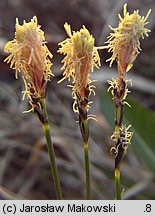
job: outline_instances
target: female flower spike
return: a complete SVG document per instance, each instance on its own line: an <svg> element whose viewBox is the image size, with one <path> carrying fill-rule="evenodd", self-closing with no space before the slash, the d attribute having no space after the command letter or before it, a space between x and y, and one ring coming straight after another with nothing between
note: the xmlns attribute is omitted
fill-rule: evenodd
<svg viewBox="0 0 155 216"><path fill-rule="evenodd" d="M65 56L62 62L64 63L63 67L60 69L64 70L64 74L63 72L64 77L59 81L59 83L65 79L71 80L69 79L72 78L73 87L72 85L73 93L73 97L75 100L75 102L73 106L73 110L76 112L80 112L77 108L77 100L81 99L81 100L85 101L85 108L87 108L88 100L90 94L94 91L93 88L95 86L91 85L91 81L92 82L89 77L89 72L93 70L94 66L98 68L100 65L100 60L97 49L94 45L94 41L95 41L93 37L85 27L85 26L79 31L71 33L71 27L66 22L64 26L64 27L69 37L65 40L58 44L62 47L57 51L61 53L65 55ZM87 103L86 101L85 99L87 99Z"/></svg>
<svg viewBox="0 0 155 216"><path fill-rule="evenodd" d="M16 19L16 26L15 39L7 43L4 49L5 52L11 52L10 56L9 56L4 60L9 63L11 68L15 68L16 72L16 78L18 78L18 72L21 72L23 80L25 84L25 89L23 97L24 100L26 93L28 97L32 106L32 110L34 110L34 105L39 102L41 98L45 98L46 94L46 89L47 81L50 80L50 75L52 75L51 68L52 64L49 58L52 58L52 55L45 44L45 40L44 33L38 25L37 17L35 15L31 21L31 22L26 23L24 20L23 25L19 25L18 19Z"/></svg>
<svg viewBox="0 0 155 216"><path fill-rule="evenodd" d="M111 66L114 60L117 59L119 63L118 67L121 72L127 72L131 69L132 65L138 54L141 49L140 46L140 38L144 39L144 35L148 37L148 32L150 32L150 30L144 27L148 24L147 20L151 12L151 8L147 13L146 17L141 17L138 10L134 11L131 15L128 11L127 13L127 4L125 4L124 7L124 18L122 18L120 14L118 16L120 20L119 24L117 28L112 28L110 25L110 27L113 31L108 38L109 38L107 42L105 43L109 44L104 48L108 48L108 52L112 52L112 56L106 61L110 61L110 66Z"/></svg>

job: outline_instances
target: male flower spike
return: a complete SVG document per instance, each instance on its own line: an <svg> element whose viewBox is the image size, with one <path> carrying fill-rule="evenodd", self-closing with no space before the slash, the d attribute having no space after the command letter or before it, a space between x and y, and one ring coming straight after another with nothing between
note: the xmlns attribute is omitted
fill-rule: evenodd
<svg viewBox="0 0 155 216"><path fill-rule="evenodd" d="M130 14L127 11L127 4L125 4L124 7L124 18L122 18L120 14L118 16L120 20L119 24L117 28L113 28L110 26L111 30L113 31L108 38L107 44L109 44L104 48L108 48L108 52L112 52L112 56L106 61L110 61L110 67L115 59L117 59L118 63L118 68L119 72L123 73L127 72L131 69L132 65L138 54L141 49L140 46L140 38L144 39L144 35L147 36L150 31L150 30L145 27L148 23L147 20L151 12L151 10L149 10L145 18L143 15L142 18L139 14L139 11L137 10Z"/></svg>
<svg viewBox="0 0 155 216"><path fill-rule="evenodd" d="M69 79L72 78L72 83L73 97L75 101L73 105L73 111L79 113L78 104L77 105L77 100L82 101L86 110L88 109L88 103L89 97L92 92L94 92L92 82L89 76L90 76L89 72L93 70L94 66L98 68L100 65L100 59L98 54L97 47L94 46L94 42L95 40L93 37L85 27L84 25L80 31L74 32L76 31L71 32L71 27L66 22L64 26L64 27L69 37L65 40L58 44L61 46L58 51L59 52L65 55L64 59L63 59L62 63L64 63L63 67L60 69L64 70L64 74L63 72L64 77L59 81L59 83L65 79L71 80Z"/></svg>
<svg viewBox="0 0 155 216"><path fill-rule="evenodd" d="M89 97L93 91L95 94L93 87L92 82L90 78L90 72L93 71L94 66L99 67L100 65L100 60L97 49L94 45L95 40L93 37L85 27L85 26L79 31L71 33L71 26L66 23L64 26L69 38L68 38L59 44L61 46L58 52L65 55L63 61L64 64L62 68L64 77L59 82L65 79L72 79L72 83L73 97L75 100L73 106L73 111L78 113L79 119L79 124L84 144L85 171L86 177L86 198L90 200L91 196L90 177L89 160L88 142L89 136L89 132L88 119L91 118L87 116L87 112L89 108Z"/></svg>
<svg viewBox="0 0 155 216"><path fill-rule="evenodd" d="M18 17L16 20L16 26L15 39L7 43L4 49L5 52L11 52L11 54L4 60L8 63L10 63L10 67L16 69L16 78L18 78L18 72L21 72L25 87L23 98L24 99L26 94L28 97L33 111L35 106L40 104L40 99L45 98L46 94L46 89L47 81L50 80L50 75L52 75L51 68L52 64L49 58L52 58L52 55L45 44L45 40L44 33L38 25L37 17L35 15L31 21L31 22L26 23L24 20L23 25L19 25Z"/></svg>

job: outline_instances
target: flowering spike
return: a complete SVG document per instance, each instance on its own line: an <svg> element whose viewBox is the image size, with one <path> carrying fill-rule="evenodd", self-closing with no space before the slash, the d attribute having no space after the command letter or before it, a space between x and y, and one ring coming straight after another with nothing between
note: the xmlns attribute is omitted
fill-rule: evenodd
<svg viewBox="0 0 155 216"><path fill-rule="evenodd" d="M73 92L72 93L74 99L73 107L73 111L78 114L79 119L79 123L80 129L84 144L85 167L86 175L86 196L89 200L91 196L90 183L89 157L88 144L89 134L89 130L88 119L94 119L94 117L86 114L89 108L89 98L91 93L95 93L94 89L94 85L91 85L91 81L89 72L92 71L94 67L100 67L100 60L99 55L97 49L94 45L95 40L86 28L85 26L79 31L71 33L71 26L65 23L64 27L69 37L60 43L58 44L61 46L58 51L59 53L66 55L62 61L64 64L61 69L64 70L63 77L58 83L59 83L66 79L70 80L71 77L72 81L72 88Z"/></svg>
<svg viewBox="0 0 155 216"><path fill-rule="evenodd" d="M131 84L131 80L126 80L126 73L130 70L132 66L134 61L141 50L140 45L140 38L144 39L144 35L148 36L149 29L145 28L145 25L148 24L147 20L150 14L151 10L149 10L146 16L141 17L138 10L130 14L127 11L127 3L124 6L124 18L122 18L120 14L118 16L120 21L118 27L114 28L110 27L113 32L108 37L108 41L105 43L109 44L103 48L108 48L108 52L112 52L112 56L106 61L110 61L110 67L115 59L117 60L118 74L117 80L115 79L108 81L109 85L108 91L112 91L111 92L115 106L115 125L114 132L111 138L115 143L115 146L111 148L111 153L115 153L115 175L116 191L117 199L121 199L120 178L120 167L123 159L126 153L128 147L131 143L132 135L133 137L133 132L129 131L130 125L127 128L123 123L123 113L125 104L130 106L126 101L127 94L131 92L128 90L127 83L130 82Z"/></svg>
<svg viewBox="0 0 155 216"><path fill-rule="evenodd" d="M52 55L45 44L45 40L44 33L38 25L37 17L35 15L31 21L31 22L26 23L25 19L22 26L21 24L20 26L18 18L16 18L16 26L15 39L7 43L4 49L5 52L12 52L5 60L8 64L9 62L11 68L15 68L16 72L16 78L18 78L18 72L21 72L25 87L24 98L26 93L29 98L32 109L37 100L38 104L40 99L46 97L46 89L47 81L50 80L50 75L53 75L50 68L51 68L52 64L49 58L52 58Z"/></svg>
<svg viewBox="0 0 155 216"><path fill-rule="evenodd" d="M141 49L140 46L140 38L144 39L144 36L148 36L148 34L150 30L144 27L150 22L146 22L150 15L151 11L152 10L149 10L146 16L141 17L138 10L134 11L131 15L128 11L127 13L127 4L125 4L124 7L124 18L122 18L120 14L118 16L120 20L119 24L117 28L114 28L110 27L113 31L108 38L107 44L109 44L104 48L108 48L108 52L112 52L112 56L106 61L110 61L110 67L111 67L114 60L117 59L119 62L119 66L122 73L128 72L131 69L132 65L138 54Z"/></svg>
<svg viewBox="0 0 155 216"><path fill-rule="evenodd" d="M75 101L73 108L75 112L78 112L77 105L77 101L80 97L84 101L86 96L88 98L93 91L92 89L90 77L89 73L91 70L92 72L94 67L99 67L100 65L100 60L99 55L97 49L98 48L94 46L94 42L95 40L93 37L86 28L85 26L79 31L71 33L71 28L69 24L65 23L64 27L69 37L60 43L58 44L61 46L58 51L60 53L65 55L64 59L63 59L62 63L64 63L63 67L60 69L64 70L63 77L58 83L59 83L66 79L70 80L70 78L72 78L73 88L72 86L73 92L73 97ZM86 108L87 106L88 102L87 104L86 102Z"/></svg>

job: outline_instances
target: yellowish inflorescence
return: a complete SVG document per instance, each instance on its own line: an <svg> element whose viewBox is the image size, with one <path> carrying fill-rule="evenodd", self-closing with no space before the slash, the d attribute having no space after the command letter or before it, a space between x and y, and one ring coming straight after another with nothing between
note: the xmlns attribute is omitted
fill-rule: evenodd
<svg viewBox="0 0 155 216"><path fill-rule="evenodd" d="M144 39L144 36L148 36L150 30L145 27L149 22L147 21L150 14L151 10L148 11L146 16L140 16L138 10L134 11L131 15L127 10L127 3L124 6L124 18L122 18L120 14L118 16L120 20L118 27L114 28L110 27L113 31L108 38L107 44L104 48L108 49L108 52L112 52L112 56L106 61L110 61L110 68L112 65L113 61L117 60L118 72L117 80L113 79L107 82L111 85L108 90L112 90L111 91L115 105L116 110L115 121L115 127L113 135L111 137L113 141L117 144L111 150L115 152L117 164L120 163L121 159L122 158L126 150L131 142L131 140L133 133L129 131L131 124L127 128L123 123L123 110L124 104L130 105L126 101L127 94L129 93L127 86L128 82L132 81L126 79L126 73L130 70L133 65L134 61L141 50L140 43L140 38ZM125 150L119 152L120 147Z"/></svg>
<svg viewBox="0 0 155 216"><path fill-rule="evenodd" d="M20 25L18 19L16 19L16 26L15 39L7 43L4 49L5 52L11 52L11 54L4 60L8 63L10 63L10 67L16 69L16 78L18 78L18 72L21 72L22 76L25 86L25 90L23 96L23 100L27 94L33 111L34 103L39 103L39 99L46 97L46 89L47 81L50 80L50 75L52 75L51 68L52 64L50 60L52 57L52 55L45 44L45 40L44 33L38 25L37 17L35 15L31 21L31 22L26 23L24 20L23 25Z"/></svg>
<svg viewBox="0 0 155 216"><path fill-rule="evenodd" d="M98 52L97 47L94 46L95 39L93 37L85 27L84 25L80 31L74 32L76 31L71 32L71 27L66 22L64 26L64 27L69 37L60 43L58 44L61 46L58 51L60 53L65 55L65 56L62 62L64 64L62 68L60 69L64 70L63 77L59 82L59 83L66 79L70 80L71 79L72 79L72 83L73 97L75 100L73 107L74 112L79 112L77 108L77 98L80 98L79 97L84 101L85 97L88 98L92 92L94 92L93 88L94 86L90 83L94 82L90 79L90 74L91 70L93 72L94 67L99 67L100 65L100 60ZM86 104L86 109L88 109L88 107Z"/></svg>
<svg viewBox="0 0 155 216"><path fill-rule="evenodd" d="M137 10L130 14L127 11L127 4L125 4L124 7L124 18L122 18L120 14L118 16L120 20L119 24L117 28L112 28L110 25L110 27L113 31L108 38L107 44L109 44L105 47L108 49L108 52L112 52L112 56L106 61L110 61L110 66L111 66L114 60L117 59L119 63L118 67L121 67L118 69L123 72L127 72L131 69L132 65L138 54L141 49L140 46L140 38L144 39L144 35L147 36L150 31L150 30L145 27L149 22L147 22L147 20L151 12L151 10L149 10L145 18L143 15L142 18L139 14L139 11Z"/></svg>

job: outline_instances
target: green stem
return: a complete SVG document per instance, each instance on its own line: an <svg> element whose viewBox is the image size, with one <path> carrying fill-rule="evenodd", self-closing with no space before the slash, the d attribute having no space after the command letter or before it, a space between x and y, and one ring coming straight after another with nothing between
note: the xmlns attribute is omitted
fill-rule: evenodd
<svg viewBox="0 0 155 216"><path fill-rule="evenodd" d="M48 115L46 107L46 103L45 99L42 99L41 101L42 107L44 114L45 117L47 121L46 123L42 124L44 132L44 133L46 140L48 151L48 153L50 161L51 168L53 180L54 181L54 185L56 193L57 199L61 200L62 198L63 200L61 189L60 182L58 174L58 171L56 163L54 149L53 144L51 138L50 129L48 121Z"/></svg>
<svg viewBox="0 0 155 216"><path fill-rule="evenodd" d="M122 199L121 196L120 182L120 168L115 168L115 177L116 191L116 196L117 200L121 200Z"/></svg>
<svg viewBox="0 0 155 216"><path fill-rule="evenodd" d="M115 171L114 169L115 176L115 180L116 194L116 198L117 200L121 200L121 196L120 179L120 168L122 161L123 157L122 150L122 144L121 146L117 146L118 145L118 141L117 140L116 147L118 148L118 151L116 156L115 157ZM119 133L122 123L123 117L123 107L119 106L121 107L116 107L116 114L115 129L114 128L115 133Z"/></svg>
<svg viewBox="0 0 155 216"><path fill-rule="evenodd" d="M91 195L90 192L90 174L89 161L89 157L88 146L88 142L84 143L84 152L85 162L85 166L86 180L86 196L87 200L90 200Z"/></svg>
<svg viewBox="0 0 155 216"><path fill-rule="evenodd" d="M88 140L89 135L88 120L86 119L84 120L83 121L83 128L84 132L83 130L84 134L83 132L84 148L84 153L85 163L85 167L86 183L86 196L87 200L90 200L91 196L90 185L90 174L89 159L89 155Z"/></svg>
<svg viewBox="0 0 155 216"><path fill-rule="evenodd" d="M48 115L46 105L46 99L44 97L42 100L41 98L41 102L43 113L47 121L48 121Z"/></svg>

